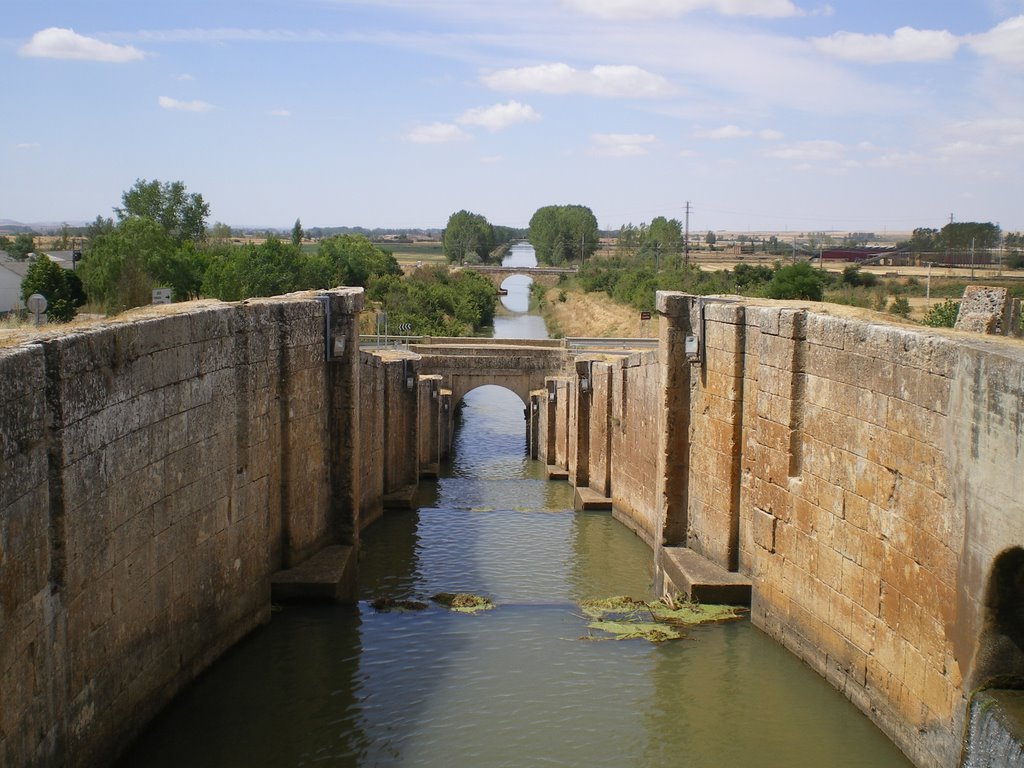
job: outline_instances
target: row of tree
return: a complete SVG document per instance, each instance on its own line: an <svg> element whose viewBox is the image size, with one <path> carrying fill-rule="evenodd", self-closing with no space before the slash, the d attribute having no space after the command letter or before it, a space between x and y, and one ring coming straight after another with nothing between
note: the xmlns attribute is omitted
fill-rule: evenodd
<svg viewBox="0 0 1024 768"><path fill-rule="evenodd" d="M90 236L78 269L86 295L110 313L150 303L153 287L171 287L174 300L186 300L203 296L231 300L343 285L366 286L374 276L402 274L394 257L359 235L340 235L320 241L315 252L306 253L301 246L303 235L300 220L296 220L290 242L271 237L259 244L233 245L229 241L209 238L206 228L209 206L198 193L189 193L181 182L139 181L122 195L122 206L115 208L116 220L99 217L90 225Z"/></svg>
<svg viewBox="0 0 1024 768"><path fill-rule="evenodd" d="M230 301L342 285L366 287L369 300L378 304L396 326L407 321L415 334L450 335L471 334L492 323L496 300L492 283L475 273L449 274L446 268L420 270L406 279L394 256L359 234L341 234L321 239L314 250L304 249L302 223L297 218L288 241L272 235L260 244L235 245L225 238L211 237L206 228L209 207L199 194L189 193L181 182L139 181L122 195L122 205L114 209L116 220L99 216L89 227L89 238L77 272L66 270L44 256L31 264L22 286L26 296L39 292L48 298L50 316L57 320L70 320L86 297L111 313L150 303L153 287L169 286L176 301L206 296Z"/></svg>
<svg viewBox="0 0 1024 768"><path fill-rule="evenodd" d="M951 222L940 229L928 228L918 228L913 231L911 239L899 245L916 252L937 252L956 251L965 252L973 249L979 250L999 248L1003 240L1001 228L994 223L963 222L957 223ZM1011 233L1007 238L1007 246L1012 247L1020 242L1020 233Z"/></svg>
<svg viewBox="0 0 1024 768"><path fill-rule="evenodd" d="M442 234L444 253L451 263L477 264L497 261L503 252L502 246L525 235L533 245L539 264L558 265L584 259L593 254L599 245L600 234L596 218L590 208L580 205L552 205L539 208L532 216L527 231L493 225L482 215L465 210L461 210L451 215Z"/></svg>

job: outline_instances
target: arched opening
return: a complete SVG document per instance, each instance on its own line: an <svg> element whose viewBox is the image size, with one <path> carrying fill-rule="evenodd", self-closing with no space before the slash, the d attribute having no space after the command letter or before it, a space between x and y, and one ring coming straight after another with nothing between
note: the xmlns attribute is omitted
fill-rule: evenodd
<svg viewBox="0 0 1024 768"><path fill-rule="evenodd" d="M508 472L514 467L524 466L528 460L527 437L524 421L525 405L521 397L512 390L502 386L489 384L475 387L466 392L457 403L453 404L454 411L452 445L450 459L452 475L487 476L496 472Z"/></svg>
<svg viewBox="0 0 1024 768"><path fill-rule="evenodd" d="M505 278L501 284L501 305L510 312L523 313L529 311L530 291L533 281L529 276L516 274Z"/></svg>
<svg viewBox="0 0 1024 768"><path fill-rule="evenodd" d="M972 676L972 688L1024 688L1024 548L1017 546L1002 550L994 559L986 586L983 607L983 621L974 661Z"/></svg>

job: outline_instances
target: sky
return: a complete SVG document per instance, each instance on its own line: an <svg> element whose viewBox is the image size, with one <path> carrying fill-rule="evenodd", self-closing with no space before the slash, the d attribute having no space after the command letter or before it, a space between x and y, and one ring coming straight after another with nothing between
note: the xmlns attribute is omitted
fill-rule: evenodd
<svg viewBox="0 0 1024 768"><path fill-rule="evenodd" d="M0 11L0 73L6 109L0 128L0 218L24 222L78 222L109 214L136 180L182 181L211 205L211 223L289 228L299 217L304 226L443 227L452 213L466 209L500 225L524 227L538 207L560 204L588 205L606 230L663 216L682 220L689 202L691 230L899 232L957 221L997 222L1005 231L1024 231L1024 0L249 0L37 0L6 3Z"/></svg>

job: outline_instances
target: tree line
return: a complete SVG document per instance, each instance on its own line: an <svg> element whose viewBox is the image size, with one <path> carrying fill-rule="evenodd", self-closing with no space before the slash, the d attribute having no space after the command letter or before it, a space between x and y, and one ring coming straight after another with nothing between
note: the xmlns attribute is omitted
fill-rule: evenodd
<svg viewBox="0 0 1024 768"><path fill-rule="evenodd" d="M36 292L46 295L53 320L71 320L86 298L110 314L151 303L154 287L169 287L176 302L205 296L229 301L344 285L365 287L369 301L376 301L395 321L411 323L413 334L469 335L492 323L496 296L488 280L472 273L448 275L446 270L419 270L406 278L392 253L374 244L362 234L337 234L320 240L311 252L301 246L305 233L298 218L287 241L272 235L260 243L236 245L223 238L211 237L206 225L210 207L201 194L188 192L183 183L139 180L124 194L112 218L97 217L88 227L88 239L76 271L67 271L46 257L33 261L23 282L24 298Z"/></svg>
<svg viewBox="0 0 1024 768"><path fill-rule="evenodd" d="M526 237L534 247L538 263L548 265L561 265L588 257L598 248L600 236L597 221L590 208L580 205L552 205L539 208L533 215L526 230L493 225L483 215L464 210L451 214L442 235L444 253L452 264L483 264L499 262L504 252L502 247L517 239Z"/></svg>

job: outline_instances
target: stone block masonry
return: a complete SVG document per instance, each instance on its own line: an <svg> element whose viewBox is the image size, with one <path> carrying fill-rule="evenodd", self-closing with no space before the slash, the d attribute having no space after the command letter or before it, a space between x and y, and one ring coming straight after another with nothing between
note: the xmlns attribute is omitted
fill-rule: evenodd
<svg viewBox="0 0 1024 768"><path fill-rule="evenodd" d="M333 435L358 433L357 323L361 291L344 289L317 296L306 294L233 304L203 303L173 306L163 313L150 312L0 352L0 765L107 765L168 699L228 647L269 616L269 576L277 569L300 561L330 542L352 543L353 494L359 491L351 439L343 444ZM326 364L327 339L337 340L338 358Z"/></svg>
<svg viewBox="0 0 1024 768"><path fill-rule="evenodd" d="M707 299L661 293L666 419L661 531L686 532L677 540L716 564L751 578L753 621L809 663L872 718L920 766L957 766L971 669L985 619L982 600L991 564L1000 550L1024 543L1024 478L1017 472L1024 444L1024 344L888 324L838 308ZM691 361L679 349L678 340L688 335L700 339L701 356Z"/></svg>

